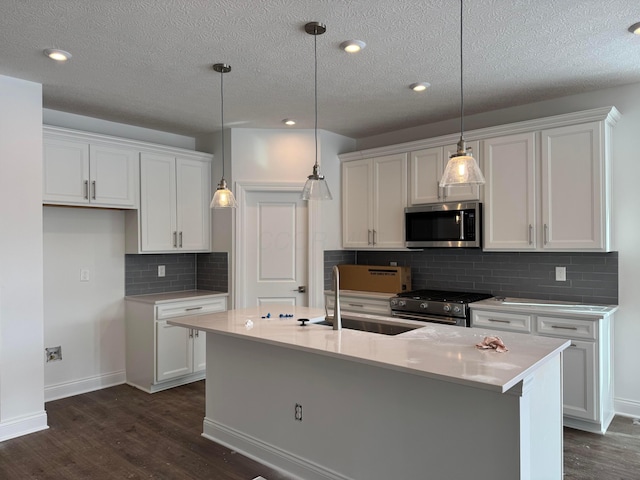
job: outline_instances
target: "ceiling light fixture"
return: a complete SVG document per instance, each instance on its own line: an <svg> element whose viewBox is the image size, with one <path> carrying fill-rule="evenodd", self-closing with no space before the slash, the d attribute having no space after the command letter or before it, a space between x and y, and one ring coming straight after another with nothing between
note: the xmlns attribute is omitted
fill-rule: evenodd
<svg viewBox="0 0 640 480"><path fill-rule="evenodd" d="M411 84L409 88L416 92L420 92L424 91L428 88L430 87L430 83L426 82L419 82Z"/></svg>
<svg viewBox="0 0 640 480"><path fill-rule="evenodd" d="M360 51L366 47L366 43L362 41L358 40L349 40L341 43L339 47L348 53L356 53Z"/></svg>
<svg viewBox="0 0 640 480"><path fill-rule="evenodd" d="M638 35L640 35L640 22L638 22L630 26L628 30L632 33Z"/></svg>
<svg viewBox="0 0 640 480"><path fill-rule="evenodd" d="M471 151L471 147L467 148L463 137L464 131L464 106L463 83L463 0L460 0L460 94L461 98L460 119L460 139L457 145L457 152L451 155L449 160L446 166L442 177L439 183L440 187L446 187L451 185L468 184L485 184L485 179Z"/></svg>
<svg viewBox="0 0 640 480"><path fill-rule="evenodd" d="M285 125L290 126L292 126L296 124L295 120L291 119L285 119L282 121Z"/></svg>
<svg viewBox="0 0 640 480"><path fill-rule="evenodd" d="M315 163L313 167L313 173L309 175L302 192L301 198L304 200L331 200L332 196L324 176L320 174L318 162L318 129L317 112L318 112L317 103L317 36L325 33L326 29L326 25L316 22L310 22L305 25L305 32L314 36L314 89L315 111Z"/></svg>
<svg viewBox="0 0 640 480"><path fill-rule="evenodd" d="M219 63L213 65L213 70L220 73L221 101L221 136L222 158L222 177L217 187L217 189L211 201L210 208L232 208L236 207L236 201L232 192L227 188L227 184L224 177L225 159L224 136L225 138L224 127L224 103L223 80L224 74L231 71L231 67L227 64Z"/></svg>
<svg viewBox="0 0 640 480"><path fill-rule="evenodd" d="M66 51L58 49L46 49L42 52L48 57L59 62L63 62L67 60L73 56L70 53Z"/></svg>

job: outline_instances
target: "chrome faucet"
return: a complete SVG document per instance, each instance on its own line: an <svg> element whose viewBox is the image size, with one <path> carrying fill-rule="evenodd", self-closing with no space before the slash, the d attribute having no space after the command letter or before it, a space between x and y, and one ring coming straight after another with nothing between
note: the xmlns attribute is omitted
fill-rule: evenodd
<svg viewBox="0 0 640 480"><path fill-rule="evenodd" d="M334 265L332 269L333 284L334 292L334 304L333 327L334 330L341 330L342 328L341 316L340 305L340 289L339 270L337 265Z"/></svg>

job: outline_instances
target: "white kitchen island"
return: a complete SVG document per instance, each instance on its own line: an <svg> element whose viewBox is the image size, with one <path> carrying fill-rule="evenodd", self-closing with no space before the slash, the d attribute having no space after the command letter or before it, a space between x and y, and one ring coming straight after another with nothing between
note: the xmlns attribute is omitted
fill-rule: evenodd
<svg viewBox="0 0 640 480"><path fill-rule="evenodd" d="M560 480L562 476L562 351L570 345L568 340L505 333L500 335L510 351L504 353L474 347L486 334L482 330L432 324L394 337L345 329L338 331L324 325L299 326L298 318L324 319L323 309L272 305L173 319L169 323L207 332L206 410L202 435L259 461L306 480L325 479L503 479ZM293 318L279 318L279 314L293 314Z"/></svg>

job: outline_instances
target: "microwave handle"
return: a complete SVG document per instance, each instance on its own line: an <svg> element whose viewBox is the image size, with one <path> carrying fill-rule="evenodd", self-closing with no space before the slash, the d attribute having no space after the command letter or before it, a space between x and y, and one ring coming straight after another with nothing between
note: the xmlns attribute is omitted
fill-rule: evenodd
<svg viewBox="0 0 640 480"><path fill-rule="evenodd" d="M465 240L465 219L466 215L465 212L461 212L460 219L461 219L460 224L460 240Z"/></svg>

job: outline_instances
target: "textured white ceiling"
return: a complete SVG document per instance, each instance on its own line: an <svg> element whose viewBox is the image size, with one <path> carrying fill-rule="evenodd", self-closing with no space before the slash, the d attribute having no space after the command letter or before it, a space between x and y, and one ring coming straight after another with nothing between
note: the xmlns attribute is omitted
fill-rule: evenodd
<svg viewBox="0 0 640 480"><path fill-rule="evenodd" d="M211 69L212 63L229 63L233 70L225 76L225 126L257 128L283 128L282 118L296 118L298 128L313 128L313 37L304 32L304 24L312 20L327 24L327 32L318 38L318 128L358 138L459 116L459 1L451 0L1 0L0 5L0 74L43 83L44 107L192 136L220 129L220 75ZM628 26L640 20L640 5L637 0L466 0L464 18L465 114L474 113L618 85L640 82L640 37L628 33ZM49 46L70 51L74 58L62 65L47 59L41 51ZM339 49L341 41L356 38L368 43L362 53L349 55ZM419 95L408 89L408 84L425 80L433 86Z"/></svg>

